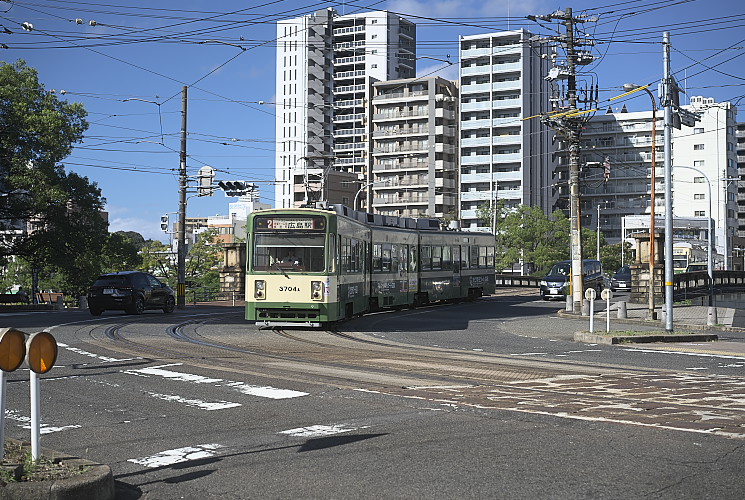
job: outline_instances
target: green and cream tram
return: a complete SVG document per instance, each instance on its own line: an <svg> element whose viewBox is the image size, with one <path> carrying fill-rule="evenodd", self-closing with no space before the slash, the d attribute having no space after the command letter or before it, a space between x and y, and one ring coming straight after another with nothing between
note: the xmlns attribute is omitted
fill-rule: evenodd
<svg viewBox="0 0 745 500"><path fill-rule="evenodd" d="M336 204L327 210L306 208L262 210L250 214L248 221L246 297L246 319L264 325L319 326L380 309L419 305L438 301L471 298L493 293L495 284L494 265L494 237L486 234L439 230L436 222L428 219L407 219L362 213Z"/></svg>

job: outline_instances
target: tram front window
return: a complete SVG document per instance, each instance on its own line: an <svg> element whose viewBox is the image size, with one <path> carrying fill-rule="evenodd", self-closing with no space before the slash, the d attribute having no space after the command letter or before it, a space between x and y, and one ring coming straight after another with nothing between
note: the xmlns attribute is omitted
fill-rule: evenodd
<svg viewBox="0 0 745 500"><path fill-rule="evenodd" d="M283 272L323 272L325 268L325 235L321 234L259 234L255 234L254 249L254 256L252 265L254 271Z"/></svg>

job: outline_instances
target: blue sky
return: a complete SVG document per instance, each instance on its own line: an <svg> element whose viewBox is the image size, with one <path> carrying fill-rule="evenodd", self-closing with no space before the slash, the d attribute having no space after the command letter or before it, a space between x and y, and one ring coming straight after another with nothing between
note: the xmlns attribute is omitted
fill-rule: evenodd
<svg viewBox="0 0 745 500"><path fill-rule="evenodd" d="M618 94L623 83L652 84L662 78L662 32L671 32L673 71L690 96L703 95L721 101L741 102L745 93L745 3L740 0L633 0L579 1L562 4L541 0L430 1L412 0L329 2L283 0L209 2L201 0L105 1L18 0L0 2L0 41L9 48L0 50L0 60L11 62L22 59L37 70L44 87L59 92L60 98L85 104L90 124L85 140L64 163L67 169L88 177L101 187L110 215L110 230L135 230L148 238L168 240L160 230L160 215L178 210L178 177L181 119L181 87L189 86L188 112L187 169L192 176L205 164L218 169L217 180L246 180L258 183L264 202L273 204L274 155L275 21L330 7L344 13L386 9L400 13L418 24L418 55L453 61L451 65L427 58L418 60L418 75L438 74L456 80L458 72L458 36L522 28L546 35L556 32L558 24L528 22L526 14L547 14L566 7L598 17L598 23L583 23L582 28L598 42L593 51L598 60L588 67L587 81L599 82L601 101ZM188 216L226 215L231 199L218 192L211 198L189 198ZM649 97L642 95L625 101L629 110L649 110ZM22 23L33 24L33 31L23 30Z"/></svg>

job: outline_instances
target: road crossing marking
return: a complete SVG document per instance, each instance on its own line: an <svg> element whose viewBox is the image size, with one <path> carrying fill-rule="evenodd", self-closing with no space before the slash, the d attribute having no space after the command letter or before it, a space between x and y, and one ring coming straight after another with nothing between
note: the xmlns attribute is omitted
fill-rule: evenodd
<svg viewBox="0 0 745 500"><path fill-rule="evenodd" d="M5 415L6 419L13 420L19 423L20 427L24 429L31 429L31 418L26 416L20 415L13 410L7 409ZM80 425L52 426L48 424L40 423L40 434L48 434L73 429L79 428L82 426Z"/></svg>
<svg viewBox="0 0 745 500"><path fill-rule="evenodd" d="M63 343L57 343L57 346L66 350L88 357L98 359L104 362L118 362L135 360L142 359L141 357L131 358L116 358L108 357L89 352Z"/></svg>
<svg viewBox="0 0 745 500"><path fill-rule="evenodd" d="M147 392L148 395L157 399L172 402L177 402L209 411L226 409L243 406L241 403L237 403L225 401L209 402L196 399L188 399L175 395L154 393L152 392Z"/></svg>
<svg viewBox="0 0 745 500"><path fill-rule="evenodd" d="M164 369L165 368L175 366L181 366L183 363L176 363L146 368L124 370L123 373L144 377L159 376L166 379L193 383L196 384L211 384L216 387L225 386L235 390L243 394L272 399L286 399L305 396L309 393L293 390L276 388L269 386L260 386L247 384L243 382L210 377Z"/></svg>
<svg viewBox="0 0 745 500"><path fill-rule="evenodd" d="M330 425L316 425L292 429L278 432L278 434L283 434L295 437L301 437L310 438L321 437L356 431L362 429L368 428L369 426L352 427L345 424L334 424Z"/></svg>
<svg viewBox="0 0 745 500"><path fill-rule="evenodd" d="M163 467L179 463L203 459L212 457L216 455L215 451L223 447L221 444L205 444L162 451L154 455L126 460L149 468L154 468Z"/></svg>

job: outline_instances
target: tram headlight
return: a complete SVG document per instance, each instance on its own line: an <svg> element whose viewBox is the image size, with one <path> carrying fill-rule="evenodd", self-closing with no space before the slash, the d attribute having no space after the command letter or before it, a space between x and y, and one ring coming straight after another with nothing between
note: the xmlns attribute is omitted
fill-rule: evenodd
<svg viewBox="0 0 745 500"><path fill-rule="evenodd" d="M323 300L324 295L323 282L319 281L311 281L311 296L312 300Z"/></svg>
<svg viewBox="0 0 745 500"><path fill-rule="evenodd" d="M254 295L256 299L265 299L265 281L263 280L255 280Z"/></svg>

